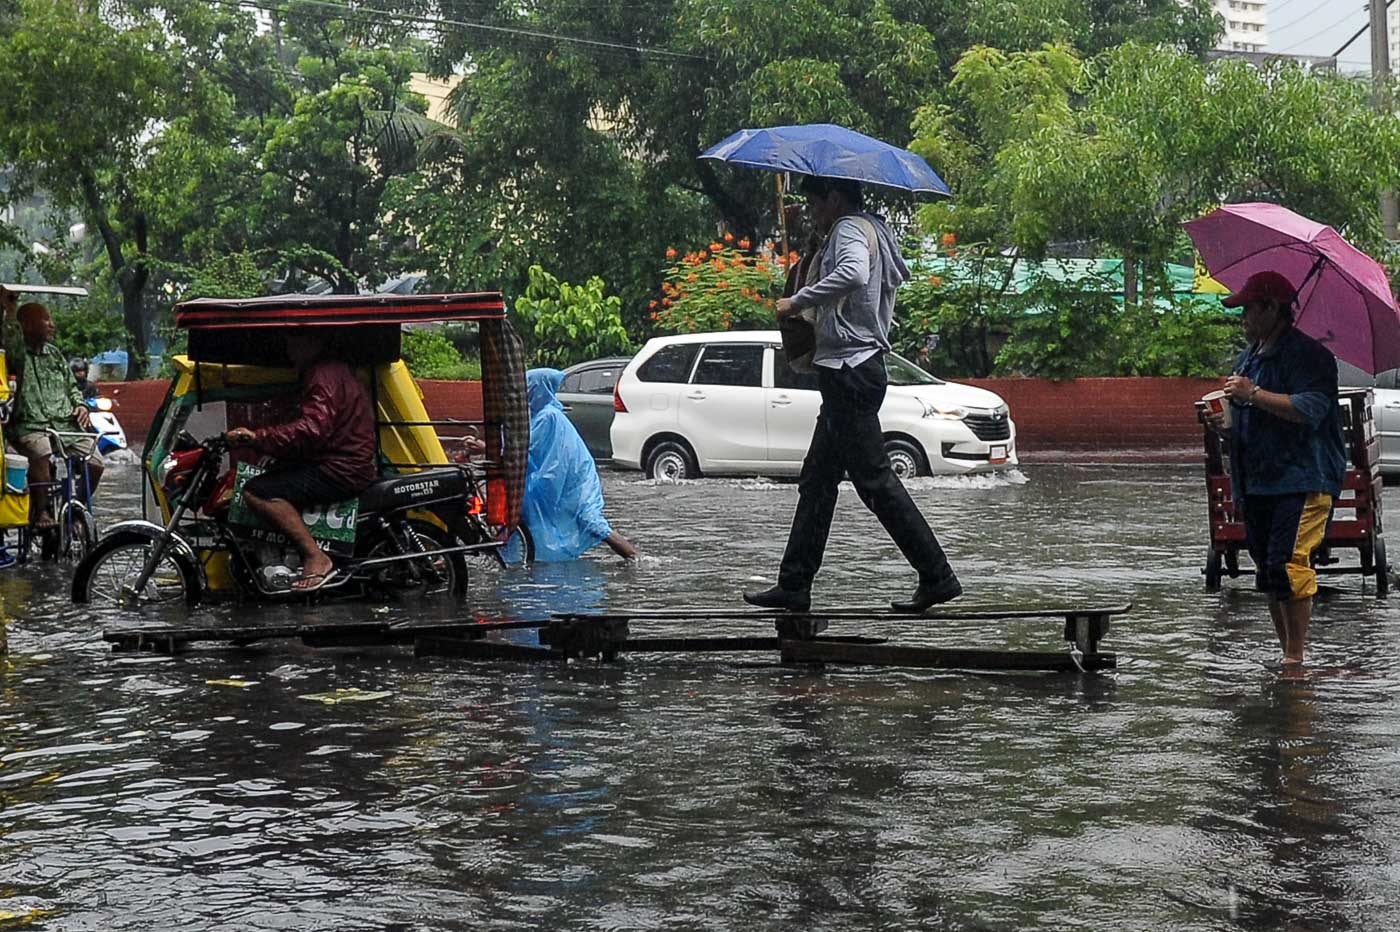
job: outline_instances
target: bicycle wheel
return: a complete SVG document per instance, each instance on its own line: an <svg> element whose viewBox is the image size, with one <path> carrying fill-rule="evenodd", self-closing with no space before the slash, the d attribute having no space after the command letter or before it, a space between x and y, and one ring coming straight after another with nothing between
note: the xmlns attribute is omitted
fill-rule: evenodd
<svg viewBox="0 0 1400 932"><path fill-rule="evenodd" d="M501 565L509 567L522 566L534 561L534 546L532 538L527 527L523 525L517 525L496 553Z"/></svg>

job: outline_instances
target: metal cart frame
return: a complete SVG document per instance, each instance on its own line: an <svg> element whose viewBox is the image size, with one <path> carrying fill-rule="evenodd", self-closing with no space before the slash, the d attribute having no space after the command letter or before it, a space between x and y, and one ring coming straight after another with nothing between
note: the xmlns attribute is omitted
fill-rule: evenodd
<svg viewBox="0 0 1400 932"><path fill-rule="evenodd" d="M1348 461L1340 495L1335 503L1322 544L1314 556L1314 567L1319 574L1374 576L1378 598L1387 595L1389 583L1382 524L1382 482L1379 463L1379 438L1373 418L1373 392L1368 389L1341 389L1338 397ZM1219 591L1223 577L1235 578L1249 571L1240 568L1240 553L1248 559L1242 515L1237 512L1233 498L1226 440L1204 423L1204 402L1196 402L1197 418L1203 424L1210 541L1202 571L1207 591ZM1342 566L1334 550L1355 549L1359 555L1359 565Z"/></svg>

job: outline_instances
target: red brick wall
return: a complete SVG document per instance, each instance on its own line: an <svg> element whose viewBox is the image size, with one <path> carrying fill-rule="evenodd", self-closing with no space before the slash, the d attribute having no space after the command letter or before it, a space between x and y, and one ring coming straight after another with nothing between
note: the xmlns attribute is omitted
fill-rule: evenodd
<svg viewBox="0 0 1400 932"><path fill-rule="evenodd" d="M1084 450L1110 454L1122 451L1151 451L1199 447L1201 430L1195 419L1193 402L1220 384L1214 379L1133 378L1088 378L1058 382L1036 379L987 379L967 381L997 393L1008 403L1017 426L1021 452ZM161 381L105 383L102 390L118 401L117 414L133 445L143 442L155 411L164 397L168 383ZM482 410L480 383L422 380L425 405L431 418L480 419Z"/></svg>
<svg viewBox="0 0 1400 932"><path fill-rule="evenodd" d="M467 420L480 420L483 415L482 391L480 382L420 380L425 405L431 419L442 419L453 418Z"/></svg>
<svg viewBox="0 0 1400 932"><path fill-rule="evenodd" d="M1208 392L1220 388L1220 379L1164 378L1085 378L1056 382L1040 379L1002 378L965 381L996 393L1007 402L1017 429L1021 451L1033 453L1039 450L1154 450L1201 446L1202 429L1196 420L1194 402Z"/></svg>

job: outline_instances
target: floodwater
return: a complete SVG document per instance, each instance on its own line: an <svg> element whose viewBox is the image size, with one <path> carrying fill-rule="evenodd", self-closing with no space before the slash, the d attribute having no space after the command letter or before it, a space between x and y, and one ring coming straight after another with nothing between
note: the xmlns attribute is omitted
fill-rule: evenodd
<svg viewBox="0 0 1400 932"><path fill-rule="evenodd" d="M1222 596L1203 593L1198 569L1205 547L1203 484L1195 469L1045 466L1012 480L919 480L914 492L956 563L972 604L1136 603L1105 643L1120 656L1116 675L973 675L925 671L785 668L765 658L626 657L616 664L537 665L418 659L398 650L319 652L290 643L162 657L110 654L98 632L121 621L67 605L64 567L32 567L0 574L12 654L0 685L0 914L63 930L896 929L1392 929L1400 925L1400 668L1400 603L1380 601L1357 577L1340 577L1318 601L1308 678L1282 682L1264 603L1239 579ZM614 523L650 555L630 569L606 557L477 579L472 610L530 615L566 608L734 605L740 589L771 580L796 494L792 484L715 480L669 487L610 473L605 486ZM874 520L846 493L815 597L824 604L871 604L906 592L914 580ZM1063 649L1055 624L932 625L905 634L931 643ZM308 610L214 608L192 613L198 623L306 618ZM108 516L136 509L135 470L116 470L105 504ZM378 610L392 617L453 618L452 605L397 605ZM317 619L377 617L367 605L317 608Z"/></svg>

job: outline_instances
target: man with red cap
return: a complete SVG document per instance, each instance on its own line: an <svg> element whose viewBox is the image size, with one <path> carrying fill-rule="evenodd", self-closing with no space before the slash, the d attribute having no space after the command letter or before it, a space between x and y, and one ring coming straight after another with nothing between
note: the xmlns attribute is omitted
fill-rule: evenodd
<svg viewBox="0 0 1400 932"><path fill-rule="evenodd" d="M1285 669L1301 665L1317 581L1310 559L1320 544L1342 482L1346 460L1338 407L1337 360L1323 345L1292 326L1296 291L1287 278L1277 272L1263 271L1250 277L1243 288L1223 301L1226 307L1242 307L1243 330L1249 344L1223 386L1231 400L1231 473L1234 499L1243 514L1248 549L1256 568L1256 587L1269 595L1270 612L1283 652ZM1211 416L1213 427L1222 429L1223 415Z"/></svg>

